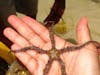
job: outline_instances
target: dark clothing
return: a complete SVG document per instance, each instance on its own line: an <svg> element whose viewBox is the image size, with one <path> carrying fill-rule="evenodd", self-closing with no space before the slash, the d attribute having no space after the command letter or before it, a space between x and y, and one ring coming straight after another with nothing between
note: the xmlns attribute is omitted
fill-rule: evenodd
<svg viewBox="0 0 100 75"><path fill-rule="evenodd" d="M33 18L36 18L37 10L37 8L38 0L15 0L15 6L17 11L25 14ZM27 4L27 5L26 6L26 4Z"/></svg>
<svg viewBox="0 0 100 75"><path fill-rule="evenodd" d="M9 48L11 46L11 42L6 38L4 37L3 32L4 28L8 26L9 26L11 25L7 22L8 16L13 14L16 15L16 12L19 12L29 16L35 19L36 18L37 10L38 0L0 0L0 41L4 42Z"/></svg>

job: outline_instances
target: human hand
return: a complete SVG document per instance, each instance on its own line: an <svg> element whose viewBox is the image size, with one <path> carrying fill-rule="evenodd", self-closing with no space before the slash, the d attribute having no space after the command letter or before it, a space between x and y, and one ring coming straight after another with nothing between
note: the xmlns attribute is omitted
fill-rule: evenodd
<svg viewBox="0 0 100 75"><path fill-rule="evenodd" d="M51 48L51 41L50 41L48 29L47 29L43 26L34 20L26 16L21 19L13 15L11 16L10 16L8 20L11 25L16 29L16 31L10 28L6 28L4 31L5 36L9 39L14 43L11 48L13 50L15 50L32 45L33 45L46 50L47 48L47 50ZM98 54L97 50L93 44L89 44L89 45L85 47L80 50L67 52L62 55L61 56L61 57L64 62L66 67L66 71L68 75L100 75L100 70ZM33 75L42 75L43 73L43 69L45 68L46 62L47 64L49 57L45 54L40 55L42 54L37 53L33 50L27 50L29 51L15 53L16 57L24 64ZM87 24L87 20L86 18L82 18L78 24L77 27L76 31L77 35L78 43L77 45L84 44L86 42L91 40L90 33L89 35L89 30ZM58 49L60 49L64 47L70 46L74 45L73 44L62 39L56 36L55 35L56 47ZM54 62L50 70L49 75L61 75L60 71L60 67L59 67L57 62Z"/></svg>

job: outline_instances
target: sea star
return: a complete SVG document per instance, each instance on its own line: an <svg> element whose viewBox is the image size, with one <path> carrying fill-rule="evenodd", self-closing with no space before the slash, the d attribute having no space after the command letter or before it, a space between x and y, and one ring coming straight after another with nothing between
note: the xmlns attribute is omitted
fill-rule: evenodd
<svg viewBox="0 0 100 75"><path fill-rule="evenodd" d="M69 46L65 48L60 49L56 49L55 45L54 34L52 27L54 26L51 26L49 30L50 36L49 34L50 38L52 47L50 50L45 50L38 48L40 47L33 46L25 47L18 50L14 50L12 51L16 53L17 52L18 52L30 50L33 50L41 54L47 54L49 58L48 63L46 65L45 69L43 71L43 75L47 75L50 69L53 62L54 61L58 61L60 66L61 66L61 74L63 75L67 75L65 68L66 68L65 65L65 64L61 58L60 59L60 55L61 55L66 52L71 51L79 50L89 44L92 43L96 44L97 48L100 48L100 44L98 42L94 41L89 41L79 46Z"/></svg>

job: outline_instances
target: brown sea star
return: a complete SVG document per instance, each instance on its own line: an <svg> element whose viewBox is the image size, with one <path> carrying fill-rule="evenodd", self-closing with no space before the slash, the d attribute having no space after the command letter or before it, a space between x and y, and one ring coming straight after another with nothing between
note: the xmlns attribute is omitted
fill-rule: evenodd
<svg viewBox="0 0 100 75"><path fill-rule="evenodd" d="M30 50L33 50L41 54L47 54L49 58L48 63L46 65L45 69L43 71L43 75L47 75L50 69L53 62L54 61L58 61L60 66L61 66L61 74L63 75L67 75L65 68L65 64L61 58L60 59L60 55L61 55L66 52L71 51L79 50L87 45L91 43L93 43L98 47L96 48L100 48L100 44L98 42L94 41L89 41L79 46L69 46L65 48L60 49L56 49L55 46L54 33L52 30L53 30L52 27L54 26L51 26L49 30L50 34L50 36L49 34L51 42L52 48L50 50L46 50L40 49L40 48L35 46L31 46L19 49L20 50L14 50L12 51L16 53L17 52L18 52Z"/></svg>

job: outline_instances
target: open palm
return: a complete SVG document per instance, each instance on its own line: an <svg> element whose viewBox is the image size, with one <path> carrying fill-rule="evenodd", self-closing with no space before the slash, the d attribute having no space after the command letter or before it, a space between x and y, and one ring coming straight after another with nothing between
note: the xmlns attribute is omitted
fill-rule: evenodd
<svg viewBox="0 0 100 75"><path fill-rule="evenodd" d="M13 15L11 16L10 16L8 20L11 25L16 29L16 31L11 28L6 28L4 31L5 36L11 40L14 43L11 48L12 50L16 50L21 48L33 45L42 49L47 50L51 49L51 41L49 37L49 33L48 29L47 29L42 25L29 17L26 16L21 19ZM71 51L64 53L60 56L63 61L65 64L66 69L66 73L69 75L100 75L100 71L99 73L100 68L99 64L98 53L94 45L92 44L90 44L79 50L73 51ZM49 59L49 57L45 54L40 54L36 52L33 50L28 50L24 52L21 52L15 53L16 57L24 64L33 75L41 75L43 74L43 70L45 67ZM86 17L85 17L81 19L77 26L76 33L77 33L78 45L84 44L86 42L91 40L87 23L87 21ZM57 49L61 49L68 46L73 46L73 44L62 39L55 35L55 41L56 47ZM48 74L49 75L61 75L61 70L59 65L58 62L54 61L50 70Z"/></svg>

